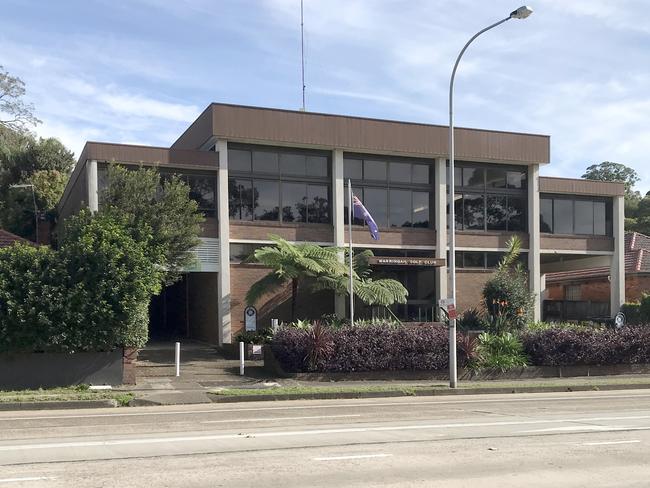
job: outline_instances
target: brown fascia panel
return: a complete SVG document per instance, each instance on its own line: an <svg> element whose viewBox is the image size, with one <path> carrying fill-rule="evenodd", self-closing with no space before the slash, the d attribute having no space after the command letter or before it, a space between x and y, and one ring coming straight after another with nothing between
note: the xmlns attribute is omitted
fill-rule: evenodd
<svg viewBox="0 0 650 488"><path fill-rule="evenodd" d="M539 193L566 194L614 197L619 196L624 196L625 192L625 187L624 183L618 182L609 182L592 180L551 177L540 177L539 182Z"/></svg>
<svg viewBox="0 0 650 488"><path fill-rule="evenodd" d="M218 168L218 154L213 151L204 151L121 144L88 142L85 147L79 162L91 160L110 162L150 165L156 165L174 167L203 167L214 169Z"/></svg>
<svg viewBox="0 0 650 488"><path fill-rule="evenodd" d="M448 128L443 126L346 116L224 104L211 104L172 146L174 148L197 149L214 137L232 141L323 148L328 149L337 148L353 152L370 152L430 158L448 156ZM549 136L474 129L456 128L456 159L461 160L508 162L518 164L547 164L550 158Z"/></svg>

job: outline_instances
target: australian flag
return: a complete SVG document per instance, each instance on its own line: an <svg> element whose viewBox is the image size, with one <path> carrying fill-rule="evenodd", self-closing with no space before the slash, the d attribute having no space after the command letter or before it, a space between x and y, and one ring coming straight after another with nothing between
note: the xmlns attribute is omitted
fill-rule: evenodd
<svg viewBox="0 0 650 488"><path fill-rule="evenodd" d="M353 195L352 197L353 205L353 214L355 218L361 219L365 221L368 226L372 239L379 240L379 234L378 227L376 223L368 211L357 197Z"/></svg>

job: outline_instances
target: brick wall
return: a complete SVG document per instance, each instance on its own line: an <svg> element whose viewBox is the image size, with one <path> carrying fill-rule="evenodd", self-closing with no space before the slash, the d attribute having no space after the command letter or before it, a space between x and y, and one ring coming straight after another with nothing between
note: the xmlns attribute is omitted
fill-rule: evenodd
<svg viewBox="0 0 650 488"><path fill-rule="evenodd" d="M245 296L252 284L267 274L269 269L258 265L244 264L234 264L230 266L231 282L231 314L233 338L245 328L244 316L245 302ZM269 327L271 318L277 318L281 321L290 321L291 307L291 290L289 284L273 293L266 295L255 305L258 312L257 329ZM297 318L318 319L324 314L334 313L334 295L329 292L323 292L313 293L301 287L298 291L298 301L296 309Z"/></svg>
<svg viewBox="0 0 650 488"><path fill-rule="evenodd" d="M333 226L325 224L282 224L274 222L242 222L230 221L230 239L269 240L269 234L275 234L287 240L292 241L333 242Z"/></svg>
<svg viewBox="0 0 650 488"><path fill-rule="evenodd" d="M457 290L457 309L460 313L469 308L476 308L481 306L483 288L486 282L493 274L493 272L479 270L475 271L457 270L456 278Z"/></svg>

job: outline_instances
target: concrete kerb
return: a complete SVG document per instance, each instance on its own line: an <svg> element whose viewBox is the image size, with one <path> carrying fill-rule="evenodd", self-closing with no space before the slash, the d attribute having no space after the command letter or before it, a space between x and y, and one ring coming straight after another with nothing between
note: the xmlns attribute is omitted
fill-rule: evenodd
<svg viewBox="0 0 650 488"><path fill-rule="evenodd" d="M102 408L113 408L118 407L118 402L114 399L102 399L100 400L82 400L60 401L44 401L22 402L0 402L0 411L25 410L42 410L79 409Z"/></svg>

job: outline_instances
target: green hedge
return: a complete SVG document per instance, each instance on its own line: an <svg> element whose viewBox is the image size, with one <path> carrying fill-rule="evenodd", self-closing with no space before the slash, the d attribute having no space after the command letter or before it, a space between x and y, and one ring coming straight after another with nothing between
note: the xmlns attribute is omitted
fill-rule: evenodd
<svg viewBox="0 0 650 488"><path fill-rule="evenodd" d="M62 351L66 352L110 350L117 346L141 347L146 343L148 332L148 305L152 295L160 291L162 272L147 257L143 243L136 242L125 230L124 224L115 218L82 211L79 215L66 220L66 234L60 249L55 251L48 248L17 245L0 250L0 352Z"/></svg>

